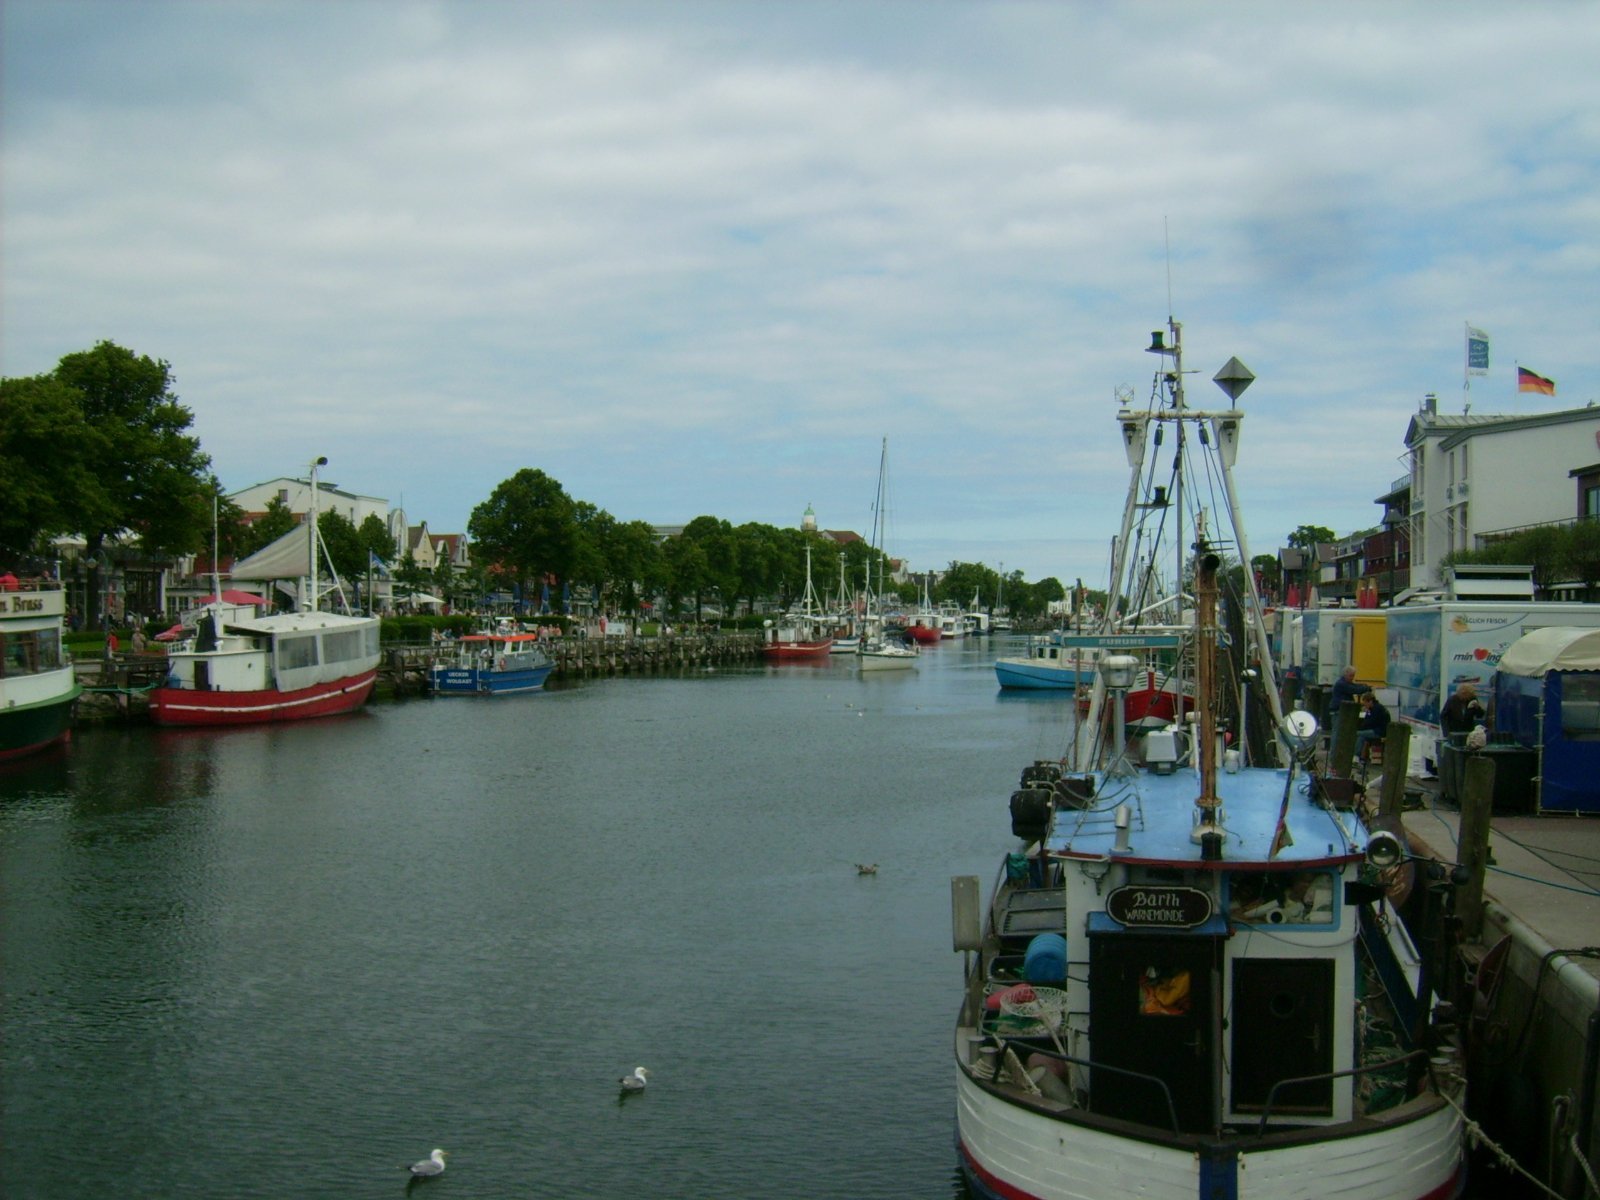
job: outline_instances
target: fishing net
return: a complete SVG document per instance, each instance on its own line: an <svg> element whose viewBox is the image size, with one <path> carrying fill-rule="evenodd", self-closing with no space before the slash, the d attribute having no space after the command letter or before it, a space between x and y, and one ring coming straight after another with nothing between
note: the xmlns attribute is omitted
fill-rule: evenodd
<svg viewBox="0 0 1600 1200"><path fill-rule="evenodd" d="M1000 995L1001 1030L1011 1036L1024 1037L1048 1034L1060 1052L1064 1053L1057 1033L1065 1018L1067 998L1064 990L1053 988L1019 985L1009 989Z"/></svg>

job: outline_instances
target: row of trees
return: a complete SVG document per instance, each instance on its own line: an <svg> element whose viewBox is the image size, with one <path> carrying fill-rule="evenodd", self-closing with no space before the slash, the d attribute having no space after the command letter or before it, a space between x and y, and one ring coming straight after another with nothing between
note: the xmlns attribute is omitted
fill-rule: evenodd
<svg viewBox="0 0 1600 1200"><path fill-rule="evenodd" d="M502 482L472 514L468 528L478 558L496 564L491 573L526 588L550 581L583 585L609 610L637 615L659 595L671 611L693 610L698 617L709 606L723 612L752 611L764 600L786 609L803 597L809 552L813 584L823 597L843 588L847 594L881 587L897 603L915 603L920 591L916 580L893 584L884 554L860 539L841 545L817 533L753 522L737 525L707 514L695 518L676 536L661 541L646 521L622 522L597 506L571 498L557 480L531 467ZM990 606L1003 591L1004 601L1015 613L1040 613L1064 592L1053 578L1029 585L1016 573L1003 583L999 574L980 564L952 563L930 590L931 599L967 603L975 594Z"/></svg>
<svg viewBox="0 0 1600 1200"><path fill-rule="evenodd" d="M129 541L154 559L208 553L214 533L221 557L248 555L294 528L296 518L278 501L252 523L226 496L191 428L194 414L177 398L170 365L103 340L90 350L66 355L48 375L0 380L0 556L13 563L50 560L49 540L74 533L84 538L91 606L100 597L99 575L110 543ZM569 496L558 481L531 467L504 481L473 511L469 525L476 566L427 571L397 554L382 521L371 515L358 527L336 512L320 513L319 530L337 572L359 580L375 557L404 585L435 590L465 608L490 591L520 588L525 596L582 586L613 611L639 613L657 597L665 597L670 611L751 608L763 600L789 606L803 591L808 546L819 591L836 590L841 560L851 590L879 577L877 554L861 540L841 547L817 534L702 515L664 542L644 521L620 521L602 509ZM1003 603L1016 614L1037 615L1065 593L1056 579L1029 584L1015 571L1005 578L982 564L952 563L930 590L933 601ZM884 585L903 603L916 602L920 584Z"/></svg>

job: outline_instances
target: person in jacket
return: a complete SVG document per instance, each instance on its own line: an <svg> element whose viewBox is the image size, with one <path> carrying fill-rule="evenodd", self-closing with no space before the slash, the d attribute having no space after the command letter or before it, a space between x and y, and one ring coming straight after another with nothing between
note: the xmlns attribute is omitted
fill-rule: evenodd
<svg viewBox="0 0 1600 1200"><path fill-rule="evenodd" d="M1391 718L1389 713L1372 691L1360 694L1356 746L1357 754L1362 763L1369 761L1371 745L1375 742L1382 743L1386 735Z"/></svg>
<svg viewBox="0 0 1600 1200"><path fill-rule="evenodd" d="M1325 725L1330 738L1345 702L1357 700L1360 695L1371 692L1370 686L1355 681L1356 672L1354 666L1347 666L1332 686L1329 696L1329 706Z"/></svg>
<svg viewBox="0 0 1600 1200"><path fill-rule="evenodd" d="M1477 698L1475 685L1469 682L1461 683L1441 711L1441 727L1446 734L1458 733L1463 734L1470 733L1476 726L1485 722L1485 709Z"/></svg>

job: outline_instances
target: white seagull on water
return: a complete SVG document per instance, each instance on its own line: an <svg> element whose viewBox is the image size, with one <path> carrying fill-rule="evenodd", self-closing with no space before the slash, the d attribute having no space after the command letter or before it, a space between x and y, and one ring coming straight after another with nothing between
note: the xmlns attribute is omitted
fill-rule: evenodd
<svg viewBox="0 0 1600 1200"><path fill-rule="evenodd" d="M449 1156L445 1150L435 1148L429 1157L412 1164L409 1169L413 1178L430 1178L442 1174L446 1169L445 1158Z"/></svg>
<svg viewBox="0 0 1600 1200"><path fill-rule="evenodd" d="M631 1074L621 1077L618 1081L622 1093L627 1094L640 1092L645 1089L649 1073L648 1069L642 1066L637 1066Z"/></svg>

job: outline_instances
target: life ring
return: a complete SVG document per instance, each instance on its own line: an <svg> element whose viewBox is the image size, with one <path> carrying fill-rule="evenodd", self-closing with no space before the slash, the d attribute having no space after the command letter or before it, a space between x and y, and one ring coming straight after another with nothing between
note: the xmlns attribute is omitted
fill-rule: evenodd
<svg viewBox="0 0 1600 1200"><path fill-rule="evenodd" d="M502 656L498 661L498 669L504 671L507 667L507 659Z"/></svg>

